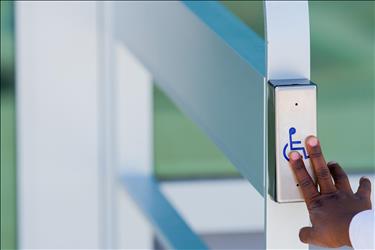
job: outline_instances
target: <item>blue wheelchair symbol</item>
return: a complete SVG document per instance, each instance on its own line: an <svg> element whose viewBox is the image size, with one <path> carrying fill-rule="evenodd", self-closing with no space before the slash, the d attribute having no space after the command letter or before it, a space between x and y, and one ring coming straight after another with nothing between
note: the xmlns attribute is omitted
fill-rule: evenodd
<svg viewBox="0 0 375 250"><path fill-rule="evenodd" d="M292 139L292 135L296 133L296 129L293 127L292 126L289 130L289 139L290 151L302 151L303 153L304 159L310 158L309 157L306 152L305 148L302 146L294 146L297 145L301 145L301 141L293 141ZM284 147L283 149L283 153L284 157L288 162L289 160L289 159L287 155L286 150L288 146L288 142Z"/></svg>

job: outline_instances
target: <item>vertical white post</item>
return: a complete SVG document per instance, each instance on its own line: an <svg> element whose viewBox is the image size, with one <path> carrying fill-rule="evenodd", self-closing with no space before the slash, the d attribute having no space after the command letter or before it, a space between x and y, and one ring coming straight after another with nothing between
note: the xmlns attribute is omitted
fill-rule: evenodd
<svg viewBox="0 0 375 250"><path fill-rule="evenodd" d="M152 130L152 77L129 51L120 44L116 44L113 34L114 25L113 14L113 2L98 2L98 31L99 53L98 71L99 87L99 149L101 153L99 160L101 167L101 218L103 241L102 248L151 249L153 242L153 234L149 225L126 192L120 177L124 172L137 170L151 175L153 164Z"/></svg>
<svg viewBox="0 0 375 250"><path fill-rule="evenodd" d="M97 31L96 4L92 2L16 2L17 54L17 122L18 170L18 223L19 249L76 249L80 248L90 249L99 248L101 240L99 218L99 181L100 177L98 159L100 155L98 140L98 123L99 115L98 108L97 51Z"/></svg>
<svg viewBox="0 0 375 250"><path fill-rule="evenodd" d="M101 247L107 249L115 247L116 232L115 227L116 221L115 210L116 212L115 199L116 168L115 140L116 136L115 127L115 123L116 119L115 114L115 100L114 64L114 48L112 32L112 15L111 10L112 2L97 2L97 16L98 30L97 34L98 48L98 64L97 68L98 82L98 104L99 118L98 123L99 149L100 153L98 158L100 166L100 201L100 222L102 226L100 232L102 238Z"/></svg>
<svg viewBox="0 0 375 250"><path fill-rule="evenodd" d="M266 42L267 52L267 80L296 79L310 79L310 41L308 1L265 1ZM308 245L299 241L299 229L305 226L309 225L309 216L304 202L294 203L277 203L272 200L269 195L266 195L266 239L267 248L272 249L308 249ZM265 166L265 184L268 182L267 172L268 166Z"/></svg>
<svg viewBox="0 0 375 250"><path fill-rule="evenodd" d="M124 190L119 178L121 173L132 168L151 173L152 165L152 80L150 75L134 57L121 45L116 46L112 36L112 3L76 2L17 2L17 89L18 123L18 170L19 244L20 248L33 248L37 249L54 248L88 249L101 248L126 248L151 249L153 236L150 228Z"/></svg>
<svg viewBox="0 0 375 250"><path fill-rule="evenodd" d="M152 78L150 74L123 44L117 44L115 48L115 93L116 137L115 148L117 172L118 178L122 174L126 172L136 171L148 174L152 174L153 164L153 158L152 107ZM153 233L148 223L125 190L123 185L118 179L116 183L116 204L115 202L117 220L116 231L116 247L130 249L152 249L153 245Z"/></svg>

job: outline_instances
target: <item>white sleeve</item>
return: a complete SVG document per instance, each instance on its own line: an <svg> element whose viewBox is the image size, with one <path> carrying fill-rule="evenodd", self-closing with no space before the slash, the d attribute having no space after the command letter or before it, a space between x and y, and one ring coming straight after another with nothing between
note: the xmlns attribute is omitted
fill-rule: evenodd
<svg viewBox="0 0 375 250"><path fill-rule="evenodd" d="M349 232L350 240L354 249L375 249L374 239L375 237L375 210L366 210L357 214L353 217L349 228Z"/></svg>

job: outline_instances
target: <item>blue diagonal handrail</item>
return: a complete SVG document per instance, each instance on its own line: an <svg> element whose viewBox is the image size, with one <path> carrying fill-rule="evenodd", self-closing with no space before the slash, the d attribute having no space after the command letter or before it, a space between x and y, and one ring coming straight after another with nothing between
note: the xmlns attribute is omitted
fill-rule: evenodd
<svg viewBox="0 0 375 250"><path fill-rule="evenodd" d="M115 40L125 44L154 77L158 85L185 114L210 138L249 182L257 189L260 194L264 195L265 137L265 98L266 94L265 73L265 47L264 40L238 19L234 14L217 2L198 1L180 2L146 2L142 1L132 2L114 2L115 34Z"/></svg>
<svg viewBox="0 0 375 250"><path fill-rule="evenodd" d="M265 75L265 68L266 64L265 59L265 43L263 38L262 38L225 7L216 1L183 1L183 3L220 37L234 50L258 72L263 75Z"/></svg>
<svg viewBox="0 0 375 250"><path fill-rule="evenodd" d="M129 175L124 175L122 179L127 191L145 216L152 225L153 228L158 237L168 249L208 249L204 242L200 238L197 234L194 233L181 216L169 202L162 193L156 180L152 176L139 174L127 174Z"/></svg>

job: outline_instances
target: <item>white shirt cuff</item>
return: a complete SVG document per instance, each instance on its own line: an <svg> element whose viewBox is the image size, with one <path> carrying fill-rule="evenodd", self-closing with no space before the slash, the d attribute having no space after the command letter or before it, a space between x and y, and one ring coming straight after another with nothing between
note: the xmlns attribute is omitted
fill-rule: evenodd
<svg viewBox="0 0 375 250"><path fill-rule="evenodd" d="M375 249L374 241L375 235L375 210L366 210L357 214L353 217L349 228L349 232L350 240L354 249Z"/></svg>

